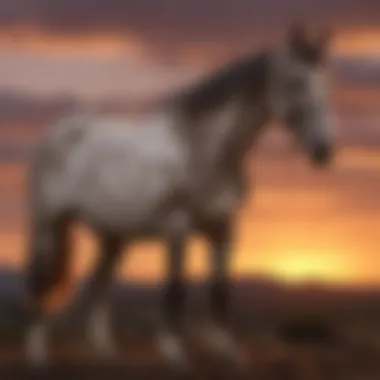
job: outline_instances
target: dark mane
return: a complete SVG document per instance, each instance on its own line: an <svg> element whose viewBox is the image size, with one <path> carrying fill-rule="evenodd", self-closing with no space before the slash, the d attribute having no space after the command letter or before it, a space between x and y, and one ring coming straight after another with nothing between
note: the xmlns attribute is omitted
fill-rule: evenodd
<svg viewBox="0 0 380 380"><path fill-rule="evenodd" d="M266 84L268 63L268 52L262 51L253 55L231 62L197 84L182 92L175 97L175 104L185 115L195 116L213 109L224 104L233 95L237 94L246 98L253 98L263 93Z"/></svg>

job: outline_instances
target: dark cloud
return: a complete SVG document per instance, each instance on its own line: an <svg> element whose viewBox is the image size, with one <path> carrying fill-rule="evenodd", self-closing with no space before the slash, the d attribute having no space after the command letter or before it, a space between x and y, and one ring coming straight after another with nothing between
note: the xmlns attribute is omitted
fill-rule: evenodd
<svg viewBox="0 0 380 380"><path fill-rule="evenodd" d="M264 38L269 33L279 32L283 27L295 19L302 19L319 23L331 23L339 25L370 24L377 25L380 15L380 2L376 0L318 0L269 0L263 1L241 0L111 0L104 1L83 0L2 0L0 4L0 27L30 24L43 28L50 32L65 33L95 33L114 32L122 34L135 35L144 40L165 45L218 40L222 42L249 38L254 35L258 38Z"/></svg>
<svg viewBox="0 0 380 380"><path fill-rule="evenodd" d="M360 57L358 58L346 58L336 59L335 64L335 73L336 79L339 83L343 84L347 84L351 86L365 86L366 89L373 89L380 90L380 59L365 60Z"/></svg>

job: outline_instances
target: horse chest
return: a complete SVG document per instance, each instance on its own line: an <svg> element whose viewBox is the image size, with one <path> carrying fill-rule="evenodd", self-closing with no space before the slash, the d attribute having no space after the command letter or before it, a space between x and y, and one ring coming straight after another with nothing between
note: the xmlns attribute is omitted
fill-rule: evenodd
<svg viewBox="0 0 380 380"><path fill-rule="evenodd" d="M245 192L241 183L231 181L215 187L212 191L204 194L202 198L200 214L203 219L217 219L232 216L238 209L244 197Z"/></svg>

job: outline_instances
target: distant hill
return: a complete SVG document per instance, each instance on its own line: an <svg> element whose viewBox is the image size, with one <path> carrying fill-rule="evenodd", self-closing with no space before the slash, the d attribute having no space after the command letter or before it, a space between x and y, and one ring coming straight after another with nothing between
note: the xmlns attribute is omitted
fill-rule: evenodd
<svg viewBox="0 0 380 380"><path fill-rule="evenodd" d="M247 277L233 280L231 317L233 325L240 331L250 331L273 326L290 318L301 318L308 315L320 315L325 319L342 321L359 318L363 318L370 323L377 323L380 319L380 289L359 290L355 289L333 289L320 284L312 283L296 286L287 286L267 278ZM114 320L116 328L135 333L139 331L150 331L159 320L162 309L161 301L164 293L162 284L147 284L117 283L115 287L112 299ZM22 332L28 319L28 315L23 304L24 294L22 274L2 269L0 273L0 337L17 335ZM188 287L188 300L187 315L190 320L201 318L209 304L208 281L201 282L191 282ZM61 322L59 332L72 331L80 332L83 328L84 303L82 298L77 298L77 302L71 303L69 308L58 318Z"/></svg>

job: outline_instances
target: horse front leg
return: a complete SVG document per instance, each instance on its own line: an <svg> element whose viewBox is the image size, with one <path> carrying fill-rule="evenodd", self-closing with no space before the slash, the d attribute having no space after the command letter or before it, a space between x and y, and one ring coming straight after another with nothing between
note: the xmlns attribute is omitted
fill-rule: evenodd
<svg viewBox="0 0 380 380"><path fill-rule="evenodd" d="M230 260L232 236L232 230L230 218L209 222L205 227L204 232L210 244L211 252L211 283L210 302L211 320L202 332L201 339L207 348L215 353L228 363L241 367L244 363L244 357L238 348L232 335L229 331L230 317L231 291L231 284L229 279L228 270Z"/></svg>
<svg viewBox="0 0 380 380"><path fill-rule="evenodd" d="M171 218L166 231L167 245L167 275L164 293L164 314L163 327L158 338L158 343L159 349L167 362L176 370L184 371L188 369L188 363L181 336L183 327L185 296L184 261L186 240L189 232L189 228L186 216L181 213L177 213Z"/></svg>

